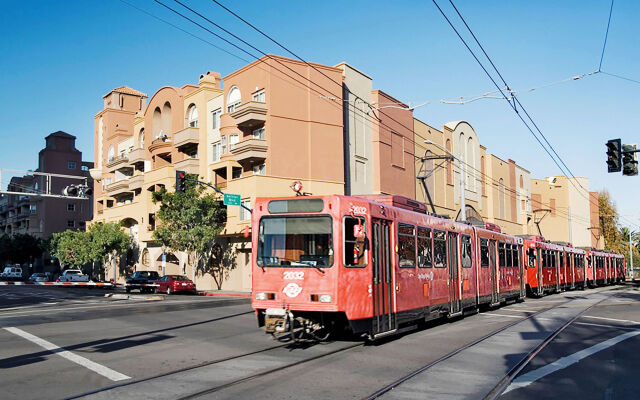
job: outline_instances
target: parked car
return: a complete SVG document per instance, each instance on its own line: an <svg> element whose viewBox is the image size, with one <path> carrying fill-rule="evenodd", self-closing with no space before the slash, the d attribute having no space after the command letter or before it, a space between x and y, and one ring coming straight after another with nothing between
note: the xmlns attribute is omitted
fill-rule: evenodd
<svg viewBox="0 0 640 400"><path fill-rule="evenodd" d="M50 281L50 278L48 274L46 273L33 273L28 279L29 282L46 282Z"/></svg>
<svg viewBox="0 0 640 400"><path fill-rule="evenodd" d="M0 279L7 280L21 280L23 277L23 272L21 267L17 266L6 266L3 271L0 275Z"/></svg>
<svg viewBox="0 0 640 400"><path fill-rule="evenodd" d="M83 274L81 270L77 269L68 269L64 271L59 277L57 281L60 282L88 282L89 280L88 275Z"/></svg>
<svg viewBox="0 0 640 400"><path fill-rule="evenodd" d="M154 284L160 278L159 274L155 271L136 271L131 277L126 280L127 285L125 289L127 293L134 289L139 289L141 293L148 292L153 292L154 287L148 287L142 285L149 284Z"/></svg>
<svg viewBox="0 0 640 400"><path fill-rule="evenodd" d="M191 293L196 294L196 287L193 281L185 276L181 275L165 275L157 281L158 287L156 287L156 293L167 293L168 295L179 292L187 292Z"/></svg>

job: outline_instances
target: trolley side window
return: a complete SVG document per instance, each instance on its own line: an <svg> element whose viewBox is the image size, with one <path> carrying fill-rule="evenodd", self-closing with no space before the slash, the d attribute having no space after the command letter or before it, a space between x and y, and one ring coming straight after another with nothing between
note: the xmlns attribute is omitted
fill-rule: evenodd
<svg viewBox="0 0 640 400"><path fill-rule="evenodd" d="M366 222L364 217L345 216L343 220L343 237L344 242L343 247L344 251L343 258L344 267L364 267L367 265L368 251L366 229Z"/></svg>
<svg viewBox="0 0 640 400"><path fill-rule="evenodd" d="M513 267L513 249L511 244L507 244L505 245L506 255L506 267Z"/></svg>
<svg viewBox="0 0 640 400"><path fill-rule="evenodd" d="M514 253L514 261L515 267L519 268L521 267L522 251L522 245L517 245L517 248Z"/></svg>
<svg viewBox="0 0 640 400"><path fill-rule="evenodd" d="M461 235L461 263L463 268L472 268L472 254L471 237L468 235Z"/></svg>
<svg viewBox="0 0 640 400"><path fill-rule="evenodd" d="M480 239L480 255L481 267L488 268L489 266L489 252L488 239Z"/></svg>
<svg viewBox="0 0 640 400"><path fill-rule="evenodd" d="M418 237L417 241L418 249L418 266L421 268L431 268L433 264L433 248L432 231L428 228L418 227L417 229Z"/></svg>
<svg viewBox="0 0 640 400"><path fill-rule="evenodd" d="M501 267L506 267L506 256L505 243L503 242L499 242L498 245L499 265Z"/></svg>
<svg viewBox="0 0 640 400"><path fill-rule="evenodd" d="M399 246L398 250L399 256L399 266L402 268L411 268L415 267L416 261L416 245L415 228L413 225L401 224L398 224L398 240Z"/></svg>
<svg viewBox="0 0 640 400"><path fill-rule="evenodd" d="M437 268L445 268L446 266L445 262L446 258L446 234L444 231L434 230L434 266Z"/></svg>

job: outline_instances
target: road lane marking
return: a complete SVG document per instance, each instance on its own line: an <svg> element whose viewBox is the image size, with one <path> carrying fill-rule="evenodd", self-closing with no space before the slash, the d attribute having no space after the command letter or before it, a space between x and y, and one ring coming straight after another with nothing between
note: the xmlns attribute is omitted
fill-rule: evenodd
<svg viewBox="0 0 640 400"><path fill-rule="evenodd" d="M640 322L636 321L621 319L608 318L604 317L590 316L584 316L581 318L585 318L598 319L611 321L620 322L624 322L636 324L640 324Z"/></svg>
<svg viewBox="0 0 640 400"><path fill-rule="evenodd" d="M560 358L554 362L542 367L524 374L512 381L512 382L503 393L508 393L509 391L525 387L542 378L557 371L568 367L583 359L608 348L622 341L635 336L640 335L640 330L634 330L607 340L568 356Z"/></svg>
<svg viewBox="0 0 640 400"><path fill-rule="evenodd" d="M95 372L113 381L118 381L130 379L130 377L83 357L59 347L54 344L27 332L15 327L5 327L4 329L14 334L32 342L55 354Z"/></svg>
<svg viewBox="0 0 640 400"><path fill-rule="evenodd" d="M622 327L623 326L608 325L592 323L580 322L574 322L574 324L584 325L593 326L603 327L612 329L629 330L633 331L637 330L636 328Z"/></svg>

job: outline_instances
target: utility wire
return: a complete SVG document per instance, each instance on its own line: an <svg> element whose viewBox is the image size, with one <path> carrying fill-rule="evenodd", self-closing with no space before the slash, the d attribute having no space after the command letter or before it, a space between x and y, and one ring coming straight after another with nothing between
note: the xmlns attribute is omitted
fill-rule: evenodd
<svg viewBox="0 0 640 400"><path fill-rule="evenodd" d="M605 52L607 42L611 19L614 0L611 1L610 9L607 26L604 41L602 50L601 55L598 71L601 71L601 69Z"/></svg>
<svg viewBox="0 0 640 400"><path fill-rule="evenodd" d="M633 79L629 78L623 76L610 73L603 71L599 71L602 73L606 75L618 78L624 80L632 82L638 84L640 84L640 81L638 80Z"/></svg>
<svg viewBox="0 0 640 400"><path fill-rule="evenodd" d="M188 31L176 25L145 10L140 8L135 5L124 0L119 0L123 3L151 17L155 19L171 26L176 29L213 47L229 55L250 64L250 61L235 54L211 42Z"/></svg>

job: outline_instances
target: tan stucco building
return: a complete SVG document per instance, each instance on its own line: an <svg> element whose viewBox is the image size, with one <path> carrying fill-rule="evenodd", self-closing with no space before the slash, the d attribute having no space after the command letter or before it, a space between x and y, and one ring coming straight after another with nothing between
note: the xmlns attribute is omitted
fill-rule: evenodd
<svg viewBox="0 0 640 400"><path fill-rule="evenodd" d="M474 128L466 121L448 122L438 129L413 117L413 109L387 93L374 88L371 76L346 63L329 66L269 55L225 76L210 71L201 75L197 84L161 88L149 100L145 94L125 86L114 89L104 96L104 107L95 117L95 193L94 222L108 221L123 222L138 245L140 251L128 261L138 269L150 269L193 276L199 289L213 289L217 286L209 274L189 270L185 254L169 252L163 264L162 249L153 239L158 206L152 203L152 192L162 187L173 190L176 170L185 170L229 193L240 194L243 205L250 208L256 197L293 195L291 183L301 181L304 192L314 194L400 194L421 203L427 203L424 187L415 176L423 176L437 213L459 219L463 197L467 219L500 225L503 232L514 234L535 234L535 199L546 202L548 188L531 179L529 171L510 159L504 159L487 152ZM222 236L235 250L235 267L222 284L222 289L247 291L251 288L250 240L243 235L250 232L250 214L239 207L229 206L227 210L227 221ZM557 207L572 207L573 219L595 218L587 206L569 189L553 191ZM581 243L588 241L590 232L575 224L569 230L555 229L556 220L546 219L553 239L573 237ZM109 271L108 276L123 280L122 271ZM439 160L431 157L452 154L455 159Z"/></svg>

